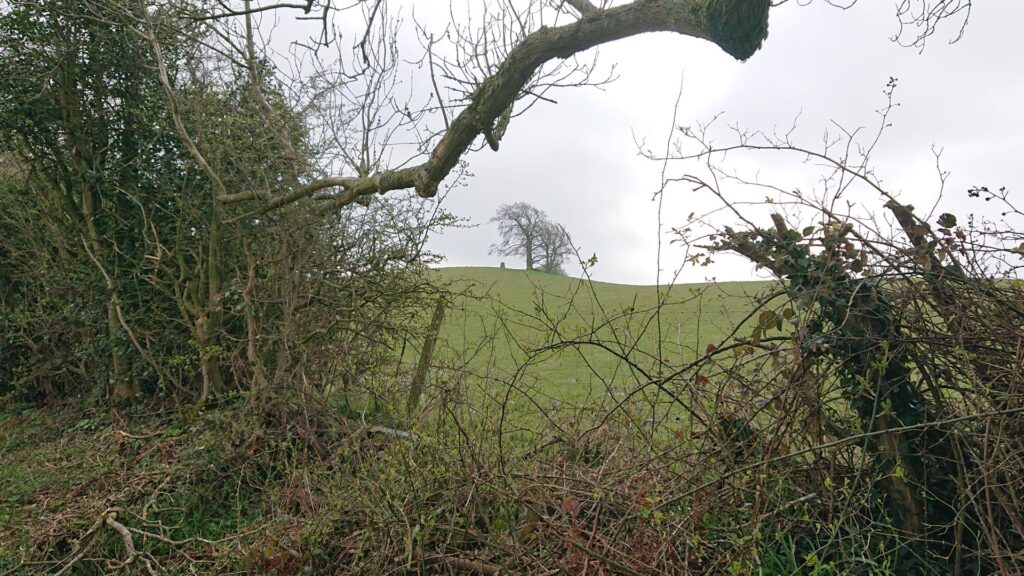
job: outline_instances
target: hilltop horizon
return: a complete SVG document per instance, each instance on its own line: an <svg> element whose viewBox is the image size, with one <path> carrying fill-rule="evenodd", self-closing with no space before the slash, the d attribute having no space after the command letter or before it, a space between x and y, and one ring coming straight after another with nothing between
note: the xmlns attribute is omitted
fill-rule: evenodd
<svg viewBox="0 0 1024 576"><path fill-rule="evenodd" d="M536 269L530 270L520 267L507 267L479 265L475 266L465 265L434 265L429 268L436 270L506 270L512 272L532 272L546 277L571 279L576 280L590 280L596 283L624 286L646 287L661 286L687 286L717 284L736 284L749 283L754 284L770 282L771 278L724 279L712 278L701 281L665 281L659 284L643 282L626 282L601 279L599 272L589 277L567 273L563 275L549 273Z"/></svg>

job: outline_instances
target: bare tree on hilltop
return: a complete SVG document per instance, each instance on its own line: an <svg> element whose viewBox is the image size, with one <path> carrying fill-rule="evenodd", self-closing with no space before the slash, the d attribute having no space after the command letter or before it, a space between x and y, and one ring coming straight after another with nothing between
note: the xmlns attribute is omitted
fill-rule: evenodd
<svg viewBox="0 0 1024 576"><path fill-rule="evenodd" d="M561 225L550 220L544 227L540 239L540 247L543 260L542 270L549 273L564 275L565 271L563 265L566 258L573 255L574 251L569 235Z"/></svg>
<svg viewBox="0 0 1024 576"><path fill-rule="evenodd" d="M504 256L516 256L525 258L527 270L539 269L551 273L563 273L562 264L566 256L572 253L569 237L558 223L552 222L545 212L525 202L518 202L510 204L502 204L490 222L497 222L499 226L500 241L491 245L489 253Z"/></svg>

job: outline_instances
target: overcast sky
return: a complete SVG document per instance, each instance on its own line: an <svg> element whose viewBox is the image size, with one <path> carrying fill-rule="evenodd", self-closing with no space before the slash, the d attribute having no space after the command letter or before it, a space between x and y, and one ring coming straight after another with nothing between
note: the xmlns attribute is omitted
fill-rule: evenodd
<svg viewBox="0 0 1024 576"><path fill-rule="evenodd" d="M658 267L658 204L651 199L660 184L661 164L637 156L636 140L648 141L656 151L664 148L681 79L684 85L676 122L685 126L723 112L721 122L757 129L787 128L799 114L798 141L814 146L832 119L848 128L877 126L877 109L885 103L883 88L890 77L899 78L896 100L901 104L875 158L876 173L907 202L931 209L938 189L932 145L943 149L942 167L950 172L941 209L963 213L978 207L967 202L965 190L974 184L1022 190L1021 146L1024 140L1024 69L1015 38L1024 13L1024 2L1007 0L976 3L963 39L951 46L947 42L958 34L958 21L950 21L932 37L923 53L896 45L890 39L898 29L893 0L862 0L846 11L816 1L805 7L791 1L771 12L769 36L763 48L746 63L737 63L710 43L665 33L640 36L601 47L601 59L606 65L615 64L619 80L604 89L569 89L553 94L559 104L542 103L512 122L497 154L487 149L468 156L473 177L466 188L455 189L446 199L446 208L480 226L449 231L432 239L431 248L446 255L448 266L524 266L519 260L487 255L496 234L496 225L487 222L501 202L525 201L538 207L565 226L586 256L596 253L600 262L592 273L597 280L641 284L655 283ZM682 224L699 201L693 192L682 186L668 189L662 211L663 231ZM709 268L684 268L680 281L747 279L754 277L754 267L737 259ZM680 253L668 250L662 254L662 279L681 265ZM880 205L876 197L864 196L865 204Z"/></svg>
<svg viewBox="0 0 1024 576"><path fill-rule="evenodd" d="M521 260L487 254L498 226L488 221L500 204L525 200L565 227L585 258L596 253L595 280L650 285L659 279L659 236L662 241L660 281L670 278L683 262L681 250L667 244L672 227L685 225L687 214L712 207L711 199L682 185L669 186L662 200L659 232L659 202L652 199L660 186L663 165L638 155L638 141L661 154L671 131L676 99L682 84L676 124L686 126L720 115L716 126L785 132L798 120L795 143L818 147L826 130L865 128L865 134L879 125L877 110L886 103L883 92L890 77L899 79L890 126L874 154L872 165L888 190L926 215L932 209L963 215L995 206L968 200L966 190L977 184L1024 193L1024 163L1020 158L1024 137L1024 70L1016 34L1024 15L1024 0L976 1L963 37L954 44L962 19L946 20L922 52L891 41L899 29L894 0L861 0L845 11L820 0L789 1L771 11L769 35L763 47L747 63L739 63L708 42L669 33L645 34L599 47L605 71L614 64L617 81L602 88L574 88L548 93L558 104L542 102L512 121L497 153L485 148L466 157L473 177L445 197L445 208L475 225L434 235L428 247L446 256L445 266L524 266ZM451 19L449 2L439 0L396 0L392 13L404 21L399 43L404 69L399 87L421 102L432 93L429 77L415 63L422 55L412 20L439 34ZM810 189L818 172L781 162L777 155L738 159L733 155L730 163L784 188ZM682 267L680 282L754 279L754 266L738 257L724 257L711 267ZM941 149L941 168L949 173L942 201L936 207L939 185L933 149ZM883 201L863 190L857 200L862 211L880 212ZM285 39L307 35L310 30L301 22L284 20ZM477 11L490 0L456 0L450 8L456 12ZM364 29L342 12L351 37L360 38ZM668 165L667 178L683 176L685 166ZM570 265L567 272L578 276L580 266Z"/></svg>

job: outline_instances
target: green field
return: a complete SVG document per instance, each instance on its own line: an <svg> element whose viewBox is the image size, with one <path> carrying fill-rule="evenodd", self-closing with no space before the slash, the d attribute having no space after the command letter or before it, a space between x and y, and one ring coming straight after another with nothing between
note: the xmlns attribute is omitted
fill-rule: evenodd
<svg viewBox="0 0 1024 576"><path fill-rule="evenodd" d="M743 282L665 286L640 286L593 282L532 271L489 268L442 268L437 273L458 295L450 306L441 333L442 346L437 363L480 383L504 383L491 391L496 392L513 380L521 391L560 402L570 401L581 405L628 389L652 376L691 361L710 344L718 344L751 313L756 299L769 293L769 282ZM747 336L750 330L741 329L736 335Z"/></svg>

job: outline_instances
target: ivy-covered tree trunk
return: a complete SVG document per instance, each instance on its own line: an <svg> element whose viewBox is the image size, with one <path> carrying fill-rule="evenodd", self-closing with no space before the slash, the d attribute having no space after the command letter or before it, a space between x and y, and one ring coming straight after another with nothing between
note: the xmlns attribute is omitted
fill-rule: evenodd
<svg viewBox="0 0 1024 576"><path fill-rule="evenodd" d="M90 250L97 266L101 266L106 253L98 230L97 221L100 215L101 201L100 192L92 182L95 171L93 167L102 164L101 159L94 157L94 145L82 137L80 104L72 86L65 84L61 100L63 117L71 142L69 174L65 186L78 186L80 194L81 217L85 233L85 249ZM128 363L122 352L122 345L127 340L117 316L116 303L117 296L115 287L111 281L107 286L105 307L106 317L106 332L110 362L109 368L110 396L114 402L130 398L138 389L132 381Z"/></svg>
<svg viewBox="0 0 1024 576"><path fill-rule="evenodd" d="M120 325L116 309L116 293L111 285L108 289L107 299L105 304L106 312L106 329L108 345L110 350L110 398L116 402L128 399L134 394L136 388L131 381L127 360L123 356L121 347L126 338ZM86 184L82 184L82 203L88 247L98 262L104 253L95 222L99 200L96 191Z"/></svg>
<svg viewBox="0 0 1024 576"><path fill-rule="evenodd" d="M856 277L851 271L860 265L850 263L858 259L845 237L851 230L845 226L827 227L823 232L824 251L813 254L800 233L787 228L781 217L773 214L775 229L737 232L727 228L716 248L737 252L785 280L790 297L797 300L813 297L818 316L809 324L815 348L804 351L807 356L827 355L839 362L839 380L864 433L870 433L866 445L879 472L884 475L883 488L887 508L896 525L908 535L945 539L944 530L956 514L951 505L957 501L956 470L949 463L954 452L951 439L940 431L919 427L931 418L925 398L910 376L912 363L903 330L884 293L868 279Z"/></svg>

